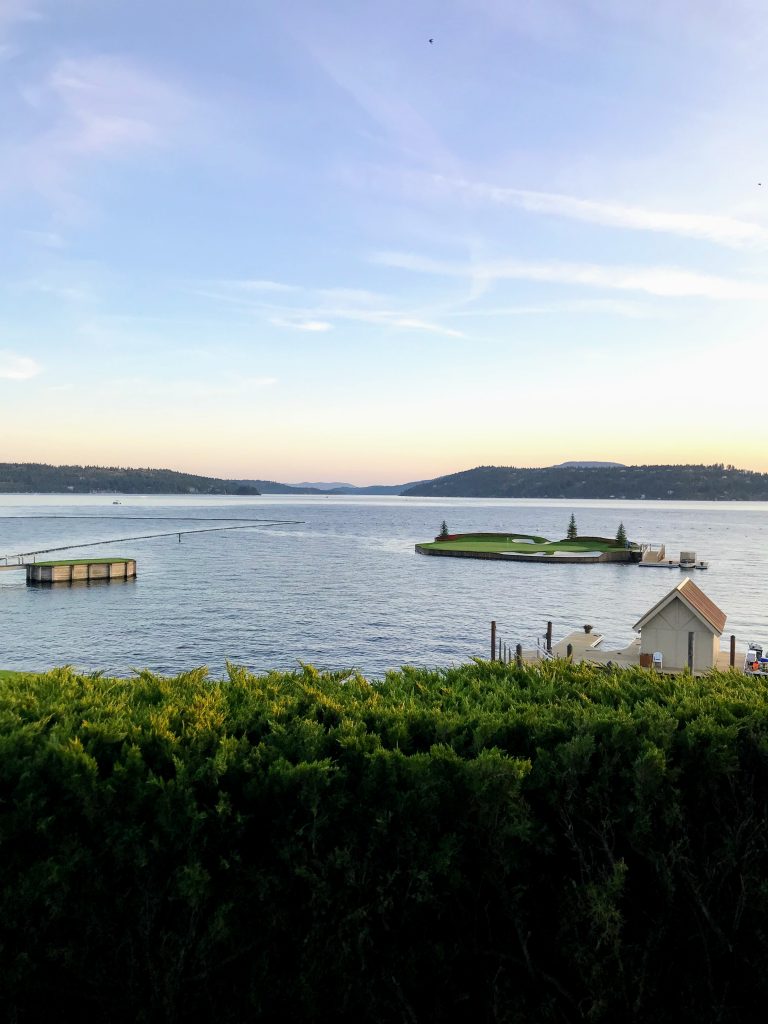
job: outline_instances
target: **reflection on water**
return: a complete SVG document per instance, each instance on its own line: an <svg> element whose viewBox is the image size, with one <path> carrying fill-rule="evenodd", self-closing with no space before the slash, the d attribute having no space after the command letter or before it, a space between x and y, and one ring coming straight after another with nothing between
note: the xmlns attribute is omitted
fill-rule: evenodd
<svg viewBox="0 0 768 1024"><path fill-rule="evenodd" d="M136 577L115 577L109 578L105 577L86 579L42 580L30 580L27 585L32 587L51 588L67 588L96 587L106 585L111 585L116 586L120 585L133 584L136 582Z"/></svg>
<svg viewBox="0 0 768 1024"><path fill-rule="evenodd" d="M433 666L455 663L487 652L489 620L495 618L506 641L532 646L551 618L556 638L588 621L606 636L606 644L617 647L632 640L632 623L682 578L680 570L642 570L633 565L551 565L421 557L414 552L414 543L436 535L444 518L452 532L495 531L563 538L573 511L581 535L614 535L621 520L632 540L664 542L671 557L689 549L710 563L709 570L692 574L696 582L729 615L725 634L736 633L740 644L768 638L768 503L586 502L452 499L265 497L260 498L126 497L115 507L110 496L0 496L0 554L131 535L130 515L158 515L172 532L179 516L267 517L304 520L301 525L172 537L79 549L78 557L110 553L138 558L138 580L96 586L26 587L23 572L0 572L0 607L4 628L1 668L40 669L65 662L84 669L124 673L137 666L171 673L205 663L218 675L227 659L256 670L294 667L299 660L330 668L355 666L372 675L406 663ZM109 520L24 518L46 514L105 515Z"/></svg>

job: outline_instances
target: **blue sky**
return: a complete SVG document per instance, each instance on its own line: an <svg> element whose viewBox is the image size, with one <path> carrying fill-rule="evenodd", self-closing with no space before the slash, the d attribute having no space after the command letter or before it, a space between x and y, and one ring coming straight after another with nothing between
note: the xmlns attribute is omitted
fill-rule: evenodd
<svg viewBox="0 0 768 1024"><path fill-rule="evenodd" d="M722 461L768 470L765 409L768 217L768 139L765 128L768 34L764 5L748 0L649 0L645 2L453 0L420 3L194 2L0 0L0 459L166 466L224 475L398 483L488 463L538 465L579 458L640 462Z"/></svg>

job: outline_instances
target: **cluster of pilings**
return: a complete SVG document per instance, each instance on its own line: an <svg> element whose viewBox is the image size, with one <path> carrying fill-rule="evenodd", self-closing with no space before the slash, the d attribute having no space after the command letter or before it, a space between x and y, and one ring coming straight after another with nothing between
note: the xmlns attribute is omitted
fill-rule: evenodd
<svg viewBox="0 0 768 1024"><path fill-rule="evenodd" d="M502 641L497 634L497 624L494 619L491 623L491 661L499 661L510 664L514 660L517 665L521 667L523 663L523 649L520 643L515 644L514 655L511 646ZM549 643L551 651L551 623L549 623Z"/></svg>

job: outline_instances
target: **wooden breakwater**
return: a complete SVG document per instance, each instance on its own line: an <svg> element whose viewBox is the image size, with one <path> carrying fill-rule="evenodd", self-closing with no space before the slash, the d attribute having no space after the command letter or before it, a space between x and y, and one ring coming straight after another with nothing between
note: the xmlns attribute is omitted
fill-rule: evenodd
<svg viewBox="0 0 768 1024"><path fill-rule="evenodd" d="M129 558L120 559L66 560L50 562L31 563L26 565L26 582L31 585L40 584L83 582L106 580L124 580L136 578L136 560Z"/></svg>

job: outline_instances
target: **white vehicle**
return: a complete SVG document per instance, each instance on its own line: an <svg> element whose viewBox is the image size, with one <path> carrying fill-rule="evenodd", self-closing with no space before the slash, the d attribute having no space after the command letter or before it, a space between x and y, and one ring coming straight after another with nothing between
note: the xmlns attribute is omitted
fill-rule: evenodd
<svg viewBox="0 0 768 1024"><path fill-rule="evenodd" d="M750 643L745 657L744 672L750 675L755 675L768 678L768 657L764 656L763 645L755 643Z"/></svg>

